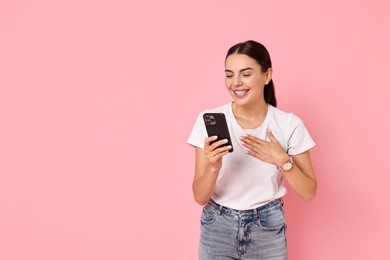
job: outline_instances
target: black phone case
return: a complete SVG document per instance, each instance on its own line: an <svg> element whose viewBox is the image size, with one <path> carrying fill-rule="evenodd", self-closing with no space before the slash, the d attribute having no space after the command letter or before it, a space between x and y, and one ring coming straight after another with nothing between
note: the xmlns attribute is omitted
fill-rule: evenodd
<svg viewBox="0 0 390 260"><path fill-rule="evenodd" d="M225 144L221 146L224 146L231 145L232 147L229 151L229 152L233 152L233 146L231 140L226 120L225 115L222 113L204 113L203 117L207 131L209 137L212 136L218 136L217 140L213 141L212 143L222 139L228 139L228 143Z"/></svg>

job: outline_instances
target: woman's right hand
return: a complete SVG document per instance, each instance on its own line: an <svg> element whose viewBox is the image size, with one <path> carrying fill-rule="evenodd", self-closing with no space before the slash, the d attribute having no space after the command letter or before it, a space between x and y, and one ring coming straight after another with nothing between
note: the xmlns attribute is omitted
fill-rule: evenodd
<svg viewBox="0 0 390 260"><path fill-rule="evenodd" d="M227 154L228 154L231 148L230 144L229 146L220 146L227 143L228 141L227 139L223 139L218 141L211 144L211 142L215 141L217 138L217 136L212 136L207 138L206 137L204 144L204 152L209 161L210 165L213 170L217 170L219 171L222 166L222 157Z"/></svg>

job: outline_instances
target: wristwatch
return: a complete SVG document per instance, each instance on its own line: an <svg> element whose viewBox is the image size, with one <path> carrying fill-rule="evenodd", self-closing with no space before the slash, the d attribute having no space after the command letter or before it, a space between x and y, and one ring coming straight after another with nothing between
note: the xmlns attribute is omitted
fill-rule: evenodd
<svg viewBox="0 0 390 260"><path fill-rule="evenodd" d="M279 168L280 169L283 171L288 171L292 169L293 165L293 161L291 156L289 156L289 161L286 162L282 164Z"/></svg>

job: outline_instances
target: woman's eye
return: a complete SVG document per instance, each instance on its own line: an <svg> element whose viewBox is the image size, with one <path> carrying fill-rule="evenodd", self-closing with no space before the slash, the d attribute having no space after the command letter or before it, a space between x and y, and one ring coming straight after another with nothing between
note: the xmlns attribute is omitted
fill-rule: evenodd
<svg viewBox="0 0 390 260"><path fill-rule="evenodd" d="M232 75L226 75L226 78L232 78L234 76Z"/></svg>
<svg viewBox="0 0 390 260"><path fill-rule="evenodd" d="M252 75L250 74L243 74L244 77L248 77Z"/></svg>

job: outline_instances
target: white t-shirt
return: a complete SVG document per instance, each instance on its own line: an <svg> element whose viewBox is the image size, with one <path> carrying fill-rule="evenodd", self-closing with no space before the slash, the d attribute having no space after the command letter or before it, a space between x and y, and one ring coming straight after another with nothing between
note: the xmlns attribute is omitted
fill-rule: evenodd
<svg viewBox="0 0 390 260"><path fill-rule="evenodd" d="M264 140L270 141L266 134L267 129L271 130L274 136L289 155L296 155L305 152L316 145L304 125L303 121L298 117L292 113L287 113L268 104L268 110L264 121L261 126L255 129L243 129L237 122L232 110L232 103L230 103L219 107L201 112L198 116L187 143L196 147L204 148L204 140L208 137L203 118L203 113L224 113L226 118L234 151L224 156L222 162L222 167L218 176L214 193L213 192L212 199L221 205L238 210L244 210L257 208L285 195L286 189L282 180L282 174L276 165L265 162L250 156L246 152L247 149L241 144L240 137L247 134L252 135Z"/></svg>

